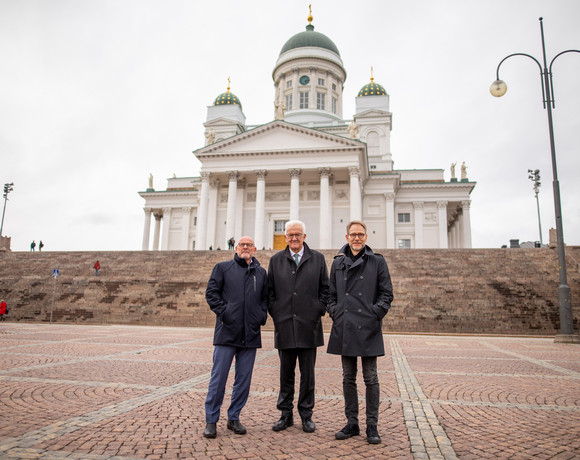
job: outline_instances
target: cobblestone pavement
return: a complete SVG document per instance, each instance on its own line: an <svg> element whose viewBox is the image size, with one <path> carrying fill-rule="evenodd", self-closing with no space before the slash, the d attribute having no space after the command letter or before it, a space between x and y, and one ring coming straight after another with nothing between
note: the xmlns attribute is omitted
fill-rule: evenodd
<svg viewBox="0 0 580 460"><path fill-rule="evenodd" d="M559 459L580 458L580 345L555 344L551 338L385 335L386 356L379 359L381 398L379 421L380 445L368 445L365 435L338 442L333 436L345 423L342 393L340 358L319 350L317 362L316 406L314 412L315 434L303 433L300 423L281 432L272 432L271 425L280 417L276 407L278 384L278 358L271 332L263 332L264 348L258 352L250 398L240 417L248 432L244 437L227 430L225 418L233 377L229 381L216 440L203 438L204 404L211 366L213 329L124 326L92 326L1 323L0 328L0 458L85 459L154 459L199 458L231 459L360 458L450 459L515 458ZM364 434L364 399L361 399L361 430ZM365 393L361 377L358 393Z"/></svg>

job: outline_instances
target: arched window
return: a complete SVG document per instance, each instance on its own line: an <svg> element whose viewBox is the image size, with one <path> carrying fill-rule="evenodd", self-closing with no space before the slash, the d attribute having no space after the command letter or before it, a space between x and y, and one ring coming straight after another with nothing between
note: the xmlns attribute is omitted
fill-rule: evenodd
<svg viewBox="0 0 580 460"><path fill-rule="evenodd" d="M379 156L380 154L379 135L376 131L372 131L367 134L366 139L368 155L369 157L374 156Z"/></svg>

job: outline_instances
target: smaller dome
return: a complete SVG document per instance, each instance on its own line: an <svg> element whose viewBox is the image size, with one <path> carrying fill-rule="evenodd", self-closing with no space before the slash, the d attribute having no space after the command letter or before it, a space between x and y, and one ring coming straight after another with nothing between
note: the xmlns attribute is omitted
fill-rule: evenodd
<svg viewBox="0 0 580 460"><path fill-rule="evenodd" d="M362 87L358 94L358 97L367 96L372 96L387 95L386 90L380 84L374 83L371 77L371 82L366 85Z"/></svg>
<svg viewBox="0 0 580 460"><path fill-rule="evenodd" d="M230 92L228 87L228 91L217 96L213 104L214 106L223 105L238 105L241 107L242 105L240 101L237 96Z"/></svg>

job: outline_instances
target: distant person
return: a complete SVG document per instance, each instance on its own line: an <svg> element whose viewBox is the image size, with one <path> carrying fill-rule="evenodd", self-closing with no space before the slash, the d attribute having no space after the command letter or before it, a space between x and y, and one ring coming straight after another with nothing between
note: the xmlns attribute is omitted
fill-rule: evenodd
<svg viewBox="0 0 580 460"><path fill-rule="evenodd" d="M216 427L224 397L226 385L232 362L235 356L235 374L230 405L227 412L228 417L227 428L240 436L246 433L246 429L239 420L239 416L248 399L257 348L261 348L261 328L267 321L268 284L266 271L254 256L257 250L252 239L244 235L236 246L233 260L221 262L215 265L206 289L206 299L209 306L216 315L216 322L213 342L214 348L212 369L205 406L206 427L202 435L207 438L215 438L217 434Z"/></svg>
<svg viewBox="0 0 580 460"><path fill-rule="evenodd" d="M297 406L304 432L311 433L315 431L315 424L312 420L313 410L315 403L315 366L318 347L324 345L323 331L321 319L326 313L329 279L324 255L317 251L310 249L305 242L306 236L304 223L298 220L290 220L285 225L286 248L271 257L268 269L269 291L269 311L274 323L274 346L278 351L280 366L279 374L280 388L276 407L281 413L281 418L271 427L275 431L282 431L294 424L293 415L295 388L295 376L297 361L300 369L300 382Z"/></svg>
<svg viewBox="0 0 580 460"><path fill-rule="evenodd" d="M41 239L39 242L39 252L41 252L43 247L44 247L44 245Z"/></svg>
<svg viewBox="0 0 580 460"><path fill-rule="evenodd" d="M5 299L1 299L0 302L0 321L4 321L5 319L5 315L8 313L7 304L4 300Z"/></svg>
<svg viewBox="0 0 580 460"><path fill-rule="evenodd" d="M35 250L36 244L34 240L33 240L30 246L30 251L34 252Z"/></svg>
<svg viewBox="0 0 580 460"><path fill-rule="evenodd" d="M93 266L93 267L95 271L95 276L98 276L98 271L100 270L101 266L100 267L100 262L97 260Z"/></svg>
<svg viewBox="0 0 580 460"><path fill-rule="evenodd" d="M333 323L329 339L327 353L341 356L343 375L343 392L347 425L334 435L336 439L343 440L360 434L358 414L359 406L357 387L357 358L361 357L363 378L366 389L366 427L367 443L378 444L381 440L377 429L380 399L380 389L377 371L377 357L385 355L382 328L382 320L390 308L393 297L392 285L387 263L382 255L374 253L366 244L368 236L366 226L363 222L354 220L347 225L346 244L341 249L331 265L328 311Z"/></svg>

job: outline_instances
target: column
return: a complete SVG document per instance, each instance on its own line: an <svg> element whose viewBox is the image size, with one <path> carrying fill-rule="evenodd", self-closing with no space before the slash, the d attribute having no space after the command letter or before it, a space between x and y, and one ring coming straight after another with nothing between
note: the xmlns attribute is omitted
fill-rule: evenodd
<svg viewBox="0 0 580 460"><path fill-rule="evenodd" d="M235 220L234 235L236 242L241 238L242 234L243 224L244 206L245 196L246 180L245 179L238 181L238 193L237 191L235 210L236 208L235 216Z"/></svg>
<svg viewBox="0 0 580 460"><path fill-rule="evenodd" d="M168 250L169 246L170 225L171 223L171 208L163 208L163 230L161 246L161 250Z"/></svg>
<svg viewBox="0 0 580 460"><path fill-rule="evenodd" d="M319 249L331 249L331 218L330 195L329 183L330 171L330 168L319 168L320 180L320 222Z"/></svg>
<svg viewBox="0 0 580 460"><path fill-rule="evenodd" d="M186 250L190 249L189 244L189 232L190 228L191 208L189 207L184 207L182 210L183 215L182 218L182 226L183 224L182 231L182 249Z"/></svg>
<svg viewBox="0 0 580 460"><path fill-rule="evenodd" d="M438 222L439 244L439 249L447 249L449 246L448 240L447 219L447 201L437 201L438 215Z"/></svg>
<svg viewBox="0 0 580 460"><path fill-rule="evenodd" d="M362 220L362 209L361 194L359 178L360 174L360 169L357 165L356 167L349 167L350 181L350 220Z"/></svg>
<svg viewBox="0 0 580 460"><path fill-rule="evenodd" d="M223 242L224 244L224 248L228 248L227 242L230 238L234 236L235 222L235 213L237 190L237 183L239 176L238 171L232 171L228 174L229 176L228 199L227 205L225 238Z"/></svg>
<svg viewBox="0 0 580 460"><path fill-rule="evenodd" d="M260 248L265 247L264 234L265 203L265 178L267 174L267 170L256 170L257 182L256 189L255 220L254 239L256 248Z"/></svg>
<svg viewBox="0 0 580 460"><path fill-rule="evenodd" d="M395 243L395 193L385 193L386 205L386 248L391 249L396 248Z"/></svg>
<svg viewBox="0 0 580 460"><path fill-rule="evenodd" d="M151 219L152 209L150 208L144 208L145 216L143 236L142 246L142 250L145 251L149 249L149 241L150 235Z"/></svg>
<svg viewBox="0 0 580 460"><path fill-rule="evenodd" d="M470 200L466 200L461 202L462 206L463 216L463 248L472 248L471 234L470 213Z"/></svg>
<svg viewBox="0 0 580 460"><path fill-rule="evenodd" d="M423 248L424 246L423 230L424 228L423 210L424 204L423 202L413 202L414 212L414 216L415 244L415 248Z"/></svg>
<svg viewBox="0 0 580 460"><path fill-rule="evenodd" d="M210 245L215 251L216 248L216 243L215 239L216 225L217 212L218 198L218 194L220 186L220 182L216 179L212 179L210 182L210 187L208 201L208 216L207 229L206 244L209 249Z"/></svg>
<svg viewBox="0 0 580 460"><path fill-rule="evenodd" d="M290 206L290 220L299 220L299 182L301 171L301 169L290 169L291 181Z"/></svg>
<svg viewBox="0 0 580 460"><path fill-rule="evenodd" d="M153 245L152 249L157 251L158 249L159 251L160 232L161 220L163 216L161 212L155 212L154 215L155 219L154 236Z"/></svg>
<svg viewBox="0 0 580 460"><path fill-rule="evenodd" d="M208 249L207 238L207 221L208 209L209 183L211 174L207 172L201 172L201 178L202 182L201 187L198 210L196 232L196 250L203 250Z"/></svg>

